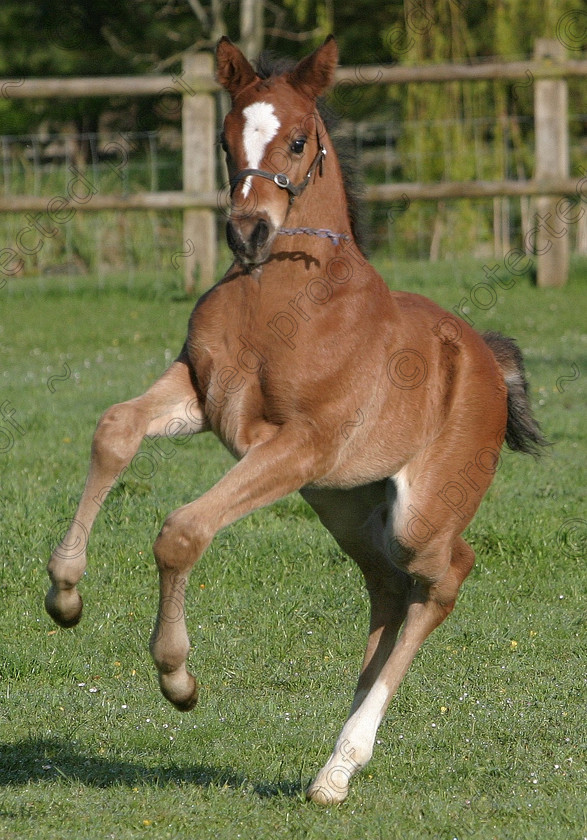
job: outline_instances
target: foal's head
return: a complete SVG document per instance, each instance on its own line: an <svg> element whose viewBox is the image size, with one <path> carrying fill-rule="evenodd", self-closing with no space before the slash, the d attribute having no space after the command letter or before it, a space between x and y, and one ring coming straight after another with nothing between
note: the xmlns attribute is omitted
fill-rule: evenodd
<svg viewBox="0 0 587 840"><path fill-rule="evenodd" d="M330 36L320 48L297 64L290 72L264 79L260 78L240 50L226 38L221 39L217 48L217 74L219 82L231 95L232 107L225 120L222 138L231 182L231 207L227 230L228 243L237 259L246 267L257 267L269 257L274 238L285 220L290 204L295 200L301 200L301 194L320 168L325 151L321 140L324 130L316 109L316 100L332 83L338 56L335 40Z"/></svg>

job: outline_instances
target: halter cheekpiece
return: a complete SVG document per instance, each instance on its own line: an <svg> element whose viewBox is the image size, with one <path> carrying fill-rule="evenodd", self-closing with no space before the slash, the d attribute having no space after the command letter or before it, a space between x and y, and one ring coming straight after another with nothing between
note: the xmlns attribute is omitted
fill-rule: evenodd
<svg viewBox="0 0 587 840"><path fill-rule="evenodd" d="M317 130L316 135L318 150L304 178L297 184L293 184L285 173L272 173L262 169L248 168L240 171L230 180L231 196L240 181L250 176L259 176L271 181L278 187L286 190L289 194L289 201L290 205L307 187L316 171L321 178L323 171L323 164L327 151L321 142ZM306 227L288 228L281 227L276 233L283 235L291 235L303 234L316 236L329 239L337 247L341 241L349 241L350 237L345 233L339 233L323 228L318 229Z"/></svg>
<svg viewBox="0 0 587 840"><path fill-rule="evenodd" d="M262 177L273 182L281 189L285 189L290 195L290 203L304 191L316 171L322 176L324 158L328 152L320 141L317 133L318 150L305 177L297 184L293 184L289 178L285 173L272 173L261 169L249 168L240 171L230 180L231 196L240 181L250 176L257 176Z"/></svg>

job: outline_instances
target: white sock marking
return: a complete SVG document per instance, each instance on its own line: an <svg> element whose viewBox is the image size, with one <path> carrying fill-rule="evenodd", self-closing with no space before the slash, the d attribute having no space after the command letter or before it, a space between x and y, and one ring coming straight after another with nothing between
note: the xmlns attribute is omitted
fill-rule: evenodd
<svg viewBox="0 0 587 840"><path fill-rule="evenodd" d="M243 139L245 154L247 158L247 168L258 168L262 160L268 144L276 135L280 127L280 122L276 116L272 104L264 102L256 102L246 107L243 111L245 122L243 134ZM245 179L243 187L243 198L247 197L251 187L251 175Z"/></svg>

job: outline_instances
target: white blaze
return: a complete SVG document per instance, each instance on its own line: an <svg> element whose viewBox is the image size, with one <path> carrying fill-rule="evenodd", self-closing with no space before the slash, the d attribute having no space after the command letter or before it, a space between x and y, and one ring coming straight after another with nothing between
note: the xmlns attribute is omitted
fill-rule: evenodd
<svg viewBox="0 0 587 840"><path fill-rule="evenodd" d="M271 104L264 102L256 102L246 107L243 111L245 121L243 135L244 150L247 160L247 168L258 168L262 160L268 144L276 135L280 127L280 123ZM250 190L252 178L248 176L245 180L243 187L243 198L247 196Z"/></svg>

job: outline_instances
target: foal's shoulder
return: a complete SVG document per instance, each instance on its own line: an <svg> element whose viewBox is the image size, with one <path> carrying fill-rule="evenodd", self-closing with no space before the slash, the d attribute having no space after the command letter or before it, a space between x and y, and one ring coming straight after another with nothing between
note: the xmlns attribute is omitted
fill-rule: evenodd
<svg viewBox="0 0 587 840"><path fill-rule="evenodd" d="M438 304L429 298L420 294L397 290L392 290L390 293L399 309L405 314L420 315L420 317L432 316L437 317L450 314Z"/></svg>

